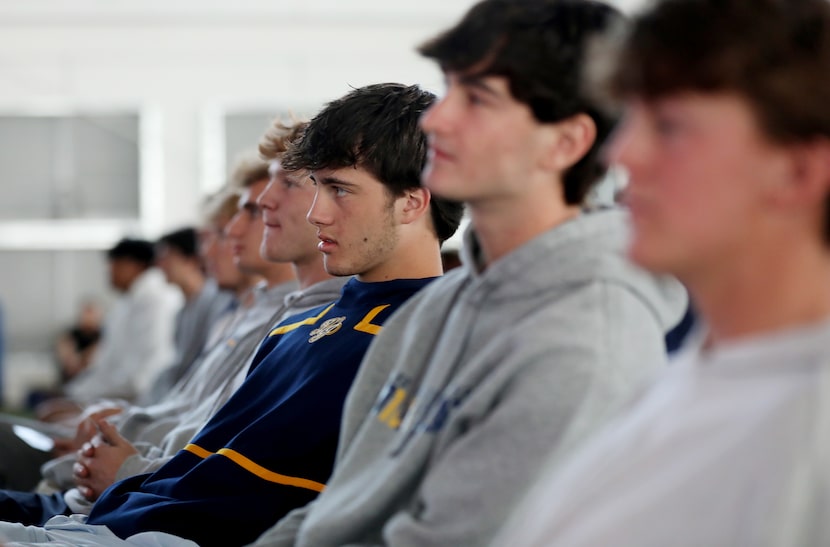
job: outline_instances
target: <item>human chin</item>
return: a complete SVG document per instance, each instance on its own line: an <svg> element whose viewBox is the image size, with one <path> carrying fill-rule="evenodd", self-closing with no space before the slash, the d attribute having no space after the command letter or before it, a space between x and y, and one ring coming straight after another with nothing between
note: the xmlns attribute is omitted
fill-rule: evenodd
<svg viewBox="0 0 830 547"><path fill-rule="evenodd" d="M270 262L283 262L284 258L281 246L275 246L264 244L261 248L261 254L264 259Z"/></svg>
<svg viewBox="0 0 830 547"><path fill-rule="evenodd" d="M422 185L429 190L433 194L439 197L447 199L459 199L456 188L464 182L459 180L457 173L445 166L438 163L430 162L424 170L422 174Z"/></svg>
<svg viewBox="0 0 830 547"><path fill-rule="evenodd" d="M659 235L651 234L647 230L635 228L630 242L627 251L628 258L637 265L645 269L655 273L670 273L671 253L665 252L671 249L671 242L666 242Z"/></svg>
<svg viewBox="0 0 830 547"><path fill-rule="evenodd" d="M282 239L277 233L266 231L263 236L260 248L262 254L264 257L269 249L272 251L278 248L283 245Z"/></svg>
<svg viewBox="0 0 830 547"><path fill-rule="evenodd" d="M350 274L338 260L329 254L323 253L323 262L324 268L329 275L336 276L345 276Z"/></svg>

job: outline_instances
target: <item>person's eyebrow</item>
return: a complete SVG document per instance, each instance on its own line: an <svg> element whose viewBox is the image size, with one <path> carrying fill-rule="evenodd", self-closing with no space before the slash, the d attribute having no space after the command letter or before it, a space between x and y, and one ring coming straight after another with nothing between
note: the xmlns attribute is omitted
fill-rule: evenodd
<svg viewBox="0 0 830 547"><path fill-rule="evenodd" d="M478 90L494 98L502 98L503 94L486 82L482 76L470 75L463 75L458 77L458 84Z"/></svg>
<svg viewBox="0 0 830 547"><path fill-rule="evenodd" d="M282 174L283 182L287 182L291 184L299 185L305 183L308 176L304 176L299 174L295 174L294 172L284 172Z"/></svg>
<svg viewBox="0 0 830 547"><path fill-rule="evenodd" d="M316 176L312 176L313 180L317 183L323 185L336 185L346 187L355 187L355 184L346 180L337 177L331 176L322 177Z"/></svg>

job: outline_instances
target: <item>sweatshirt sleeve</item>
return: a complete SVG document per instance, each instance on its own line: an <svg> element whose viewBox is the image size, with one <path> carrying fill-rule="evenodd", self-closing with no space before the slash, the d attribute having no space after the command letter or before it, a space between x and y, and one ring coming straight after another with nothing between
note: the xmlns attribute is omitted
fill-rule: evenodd
<svg viewBox="0 0 830 547"><path fill-rule="evenodd" d="M261 535L250 547L292 547L295 545L299 530L308 513L313 507L315 502L313 501L308 504L292 511L284 517L274 526Z"/></svg>

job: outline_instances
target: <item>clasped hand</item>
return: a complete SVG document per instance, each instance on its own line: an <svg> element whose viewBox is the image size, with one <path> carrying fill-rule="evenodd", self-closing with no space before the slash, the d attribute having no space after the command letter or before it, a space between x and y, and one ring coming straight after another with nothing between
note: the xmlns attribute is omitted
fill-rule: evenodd
<svg viewBox="0 0 830 547"><path fill-rule="evenodd" d="M116 428L105 420L101 419L95 422L99 432L88 441L83 443L77 453L78 458L73 467L75 482L81 494L90 501L95 502L103 491L115 482L117 472L125 460L139 451L127 440L119 434Z"/></svg>

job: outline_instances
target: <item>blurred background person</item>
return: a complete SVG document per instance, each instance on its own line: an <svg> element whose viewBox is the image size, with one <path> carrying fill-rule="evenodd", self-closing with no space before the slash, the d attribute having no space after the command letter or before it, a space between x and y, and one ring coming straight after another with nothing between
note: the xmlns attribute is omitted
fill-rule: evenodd
<svg viewBox="0 0 830 547"><path fill-rule="evenodd" d="M121 294L106 318L99 347L89 367L67 383L64 390L65 398L45 402L36 409L37 417L46 421L57 421L68 416L74 416L86 403L107 398L120 398L132 400L149 387L158 373L173 360L175 353L174 329L176 316L182 304L182 296L178 290L167 283L161 271L154 267L155 251L153 243L145 240L124 238L108 251L110 285Z"/></svg>
<svg viewBox="0 0 830 547"><path fill-rule="evenodd" d="M185 375L204 349L211 327L228 310L234 298L232 294L221 290L216 282L207 275L199 252L198 233L195 228L187 227L163 235L156 244L156 264L164 274L168 282L180 289L184 297L184 305L177 315L174 336L175 340L176 356L172 363L157 376L149 390L139 395L139 403L148 404L160 401L169 391L175 383Z"/></svg>
<svg viewBox="0 0 830 547"><path fill-rule="evenodd" d="M41 403L51 398L60 396L63 392L63 386L88 367L91 361L100 338L103 312L99 304L91 299L82 303L75 323L57 336L55 343L54 353L58 376L56 380L60 383L47 388L35 389L28 394L26 407L32 411Z"/></svg>
<svg viewBox="0 0 830 547"><path fill-rule="evenodd" d="M121 295L105 319L101 340L90 365L65 385L63 397L50 399L40 404L36 410L39 418L49 421L73 420L86 403L105 398L134 398L142 389L146 389L161 369L170 362L175 354L174 341L174 324L176 315L181 306L181 293L165 281L164 276L154 265L155 252L153 243L145 240L125 238L116 243L107 253L109 263L110 283ZM0 425L0 486L17 490L28 490L34 488L40 479L40 466L54 456L53 448L60 451L60 446L32 441L29 437L21 435L19 426L7 421Z"/></svg>
<svg viewBox="0 0 830 547"><path fill-rule="evenodd" d="M62 382L67 382L88 367L100 338L103 312L99 304L93 301L86 301L82 305L76 322L56 340L55 353L57 362L60 368L60 377Z"/></svg>

